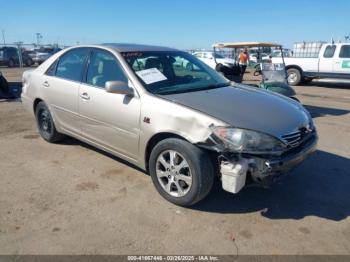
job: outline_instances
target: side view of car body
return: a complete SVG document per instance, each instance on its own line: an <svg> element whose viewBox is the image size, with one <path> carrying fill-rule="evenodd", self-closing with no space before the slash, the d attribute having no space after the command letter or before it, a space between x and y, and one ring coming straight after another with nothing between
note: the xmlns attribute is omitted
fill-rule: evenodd
<svg viewBox="0 0 350 262"><path fill-rule="evenodd" d="M18 49L14 47L4 47L0 48L0 65L3 66L13 67L17 65L19 65L19 60ZM33 60L31 58L26 52L22 52L22 58L23 64L27 66L31 66L33 64Z"/></svg>
<svg viewBox="0 0 350 262"><path fill-rule="evenodd" d="M223 189L236 194L242 189L249 177L258 183L263 183L290 169L308 157L315 149L317 141L316 129L308 112L299 104L288 98L270 92L232 83L195 57L185 52L170 48L142 45L120 44L78 46L66 49L52 56L35 70L27 71L23 74L22 102L27 109L35 115L40 135L49 142L58 142L67 134L117 156L149 172L156 188L163 197L177 205L190 206L201 200L210 192L216 174L221 178ZM177 65L178 61L184 61L191 64L191 69Z"/></svg>
<svg viewBox="0 0 350 262"><path fill-rule="evenodd" d="M211 51L199 51L192 54L215 70L216 68L218 63L219 64L229 67L233 67L235 64L236 63L234 59L226 58L218 54ZM215 60L214 58L215 55Z"/></svg>
<svg viewBox="0 0 350 262"><path fill-rule="evenodd" d="M288 75L288 81L290 85L298 85L304 82L305 83L309 82L315 79L331 78L336 79L346 80L350 79L350 43L331 43L327 44L323 44L319 50L316 57L313 56L315 54L310 53L311 56L292 56L284 58ZM282 58L276 57L272 59L274 63L280 62ZM298 55L304 55L302 53ZM310 55L306 53L305 55Z"/></svg>
<svg viewBox="0 0 350 262"><path fill-rule="evenodd" d="M39 48L41 49L37 49L30 52L30 54L29 54L34 63L40 64L42 63L49 58L49 57L58 52L62 49L58 48Z"/></svg>

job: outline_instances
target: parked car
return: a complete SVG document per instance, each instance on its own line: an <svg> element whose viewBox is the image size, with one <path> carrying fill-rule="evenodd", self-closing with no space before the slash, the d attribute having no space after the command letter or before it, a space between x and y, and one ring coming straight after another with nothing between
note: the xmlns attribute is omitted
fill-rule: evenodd
<svg viewBox="0 0 350 262"><path fill-rule="evenodd" d="M127 44L107 44L105 45L86 45L69 48L54 55L34 70L23 72L22 104L35 116L40 135L48 142L58 142L66 135L74 137L117 156L149 172L156 188L163 197L177 205L190 206L204 198L211 190L216 174L221 178L223 189L236 194L244 186L249 177L257 183L265 183L303 161L315 150L317 139L316 129L308 112L298 103L284 96L231 82L197 58L185 52L170 48ZM195 71L176 66L175 62L179 57L199 68ZM141 68L138 60L145 61Z"/></svg>
<svg viewBox="0 0 350 262"><path fill-rule="evenodd" d="M201 52L196 52L192 54L195 56L205 63L211 67L211 68L216 69L217 65L223 65L232 68L235 64L235 60L230 58L226 58L219 54L212 51L199 51Z"/></svg>
<svg viewBox="0 0 350 262"><path fill-rule="evenodd" d="M5 66L11 67L18 66L19 64L19 62L18 49L14 47L1 47L0 50L0 65ZM33 65L33 61L29 55L25 52L22 52L22 60L24 65L29 66Z"/></svg>
<svg viewBox="0 0 350 262"><path fill-rule="evenodd" d="M30 56L32 56L31 57L35 63L40 64L44 62L46 60L51 56L61 50L60 48L41 48L33 51Z"/></svg>
<svg viewBox="0 0 350 262"><path fill-rule="evenodd" d="M17 62L18 58L17 48L13 47L1 47L0 50L0 65L4 66L13 67L16 65L16 60Z"/></svg>
<svg viewBox="0 0 350 262"><path fill-rule="evenodd" d="M350 43L340 43L334 44L328 43L330 44L323 44L318 54L318 57L285 57L285 62L288 75L288 81L290 85L297 85L303 82L307 82L316 79L326 78L343 79L350 79ZM273 58L273 62L281 61L281 58Z"/></svg>
<svg viewBox="0 0 350 262"><path fill-rule="evenodd" d="M26 50L22 52L22 56L23 64L26 66L31 66L35 63L34 62L31 56L30 57L30 52Z"/></svg>

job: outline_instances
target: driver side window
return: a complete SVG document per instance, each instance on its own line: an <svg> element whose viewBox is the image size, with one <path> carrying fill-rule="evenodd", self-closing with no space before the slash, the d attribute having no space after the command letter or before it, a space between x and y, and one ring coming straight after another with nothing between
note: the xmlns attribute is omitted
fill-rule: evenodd
<svg viewBox="0 0 350 262"><path fill-rule="evenodd" d="M128 80L122 69L120 65L114 56L114 55L107 51L101 50L95 49L97 50L93 50L90 60L89 66L87 72L86 83L97 87L104 88L107 81L120 81L127 82Z"/></svg>

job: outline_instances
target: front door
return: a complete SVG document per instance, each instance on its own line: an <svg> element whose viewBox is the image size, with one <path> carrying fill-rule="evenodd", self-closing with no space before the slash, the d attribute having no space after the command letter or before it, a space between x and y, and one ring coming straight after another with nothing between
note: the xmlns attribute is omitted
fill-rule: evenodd
<svg viewBox="0 0 350 262"><path fill-rule="evenodd" d="M339 52L336 56L334 63L334 73L346 74L348 75L347 78L350 78L350 44L345 45L345 44L341 46Z"/></svg>
<svg viewBox="0 0 350 262"><path fill-rule="evenodd" d="M321 75L325 73L332 73L333 71L334 56L336 49L336 45L327 45L323 54L320 54L319 63L319 71L320 75Z"/></svg>
<svg viewBox="0 0 350 262"><path fill-rule="evenodd" d="M140 99L137 95L130 97L120 94L109 93L105 91L105 83L108 81L121 81L128 82L128 78L114 55L106 50L98 49L93 49L89 59L86 77L81 85L79 89L79 110L81 118L81 127L83 136L92 141L108 149L112 150L129 158L136 159L138 152L139 131L140 111Z"/></svg>

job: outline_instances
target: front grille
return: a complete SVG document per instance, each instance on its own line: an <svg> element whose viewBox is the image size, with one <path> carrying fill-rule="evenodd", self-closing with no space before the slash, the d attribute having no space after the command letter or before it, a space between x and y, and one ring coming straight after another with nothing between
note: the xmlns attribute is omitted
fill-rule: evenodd
<svg viewBox="0 0 350 262"><path fill-rule="evenodd" d="M312 137L314 136L316 131L315 130L314 128L309 128L303 127L298 130L299 131L292 132L282 136L282 140L286 143L289 148L295 148L307 141Z"/></svg>
<svg viewBox="0 0 350 262"><path fill-rule="evenodd" d="M298 131L284 135L283 134L282 138L287 145L291 147L297 147L300 143L302 138L302 134L300 130Z"/></svg>

